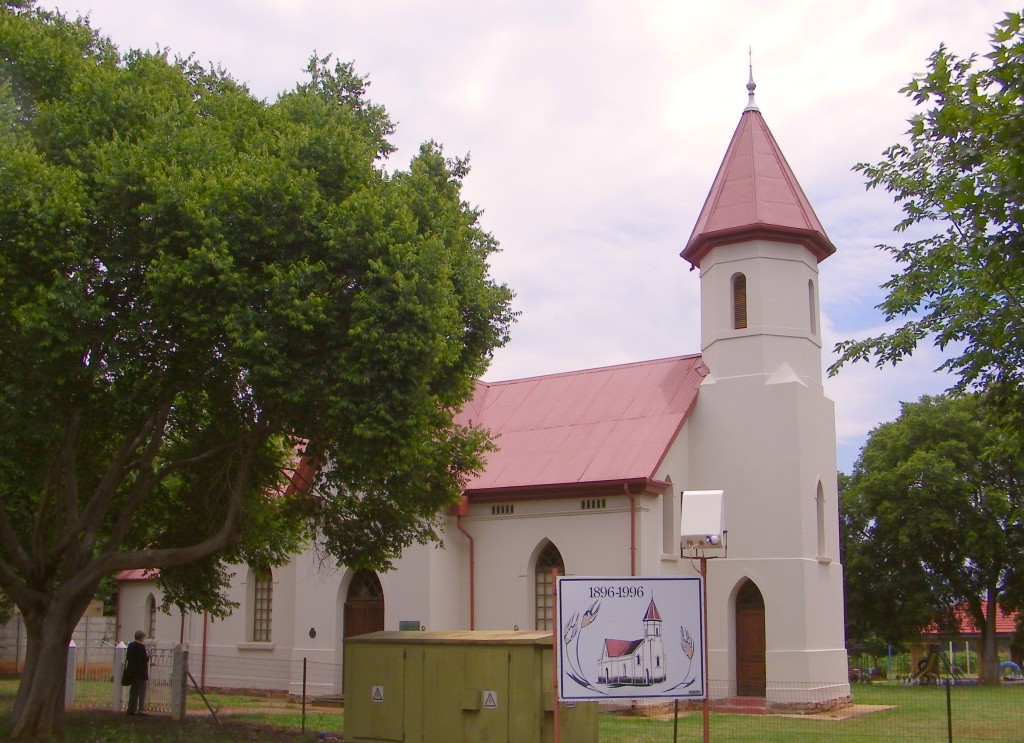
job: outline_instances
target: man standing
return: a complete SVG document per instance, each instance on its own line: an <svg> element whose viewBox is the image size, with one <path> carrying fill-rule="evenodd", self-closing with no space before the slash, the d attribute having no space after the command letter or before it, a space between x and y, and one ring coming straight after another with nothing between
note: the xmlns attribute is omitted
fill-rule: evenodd
<svg viewBox="0 0 1024 743"><path fill-rule="evenodd" d="M144 715L146 689L148 680L148 668L149 662L147 649L143 642L146 636L144 632L140 630L135 632L135 639L127 645L124 673L122 683L130 686L127 711L127 715Z"/></svg>

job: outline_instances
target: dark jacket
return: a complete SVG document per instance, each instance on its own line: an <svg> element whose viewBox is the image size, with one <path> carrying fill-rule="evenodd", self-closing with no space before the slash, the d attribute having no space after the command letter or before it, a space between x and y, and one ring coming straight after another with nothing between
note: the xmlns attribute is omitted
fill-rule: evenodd
<svg viewBox="0 0 1024 743"><path fill-rule="evenodd" d="M126 648L126 657L124 673L124 681L129 684L139 681L144 681L148 680L148 653L145 645L141 642L133 640Z"/></svg>

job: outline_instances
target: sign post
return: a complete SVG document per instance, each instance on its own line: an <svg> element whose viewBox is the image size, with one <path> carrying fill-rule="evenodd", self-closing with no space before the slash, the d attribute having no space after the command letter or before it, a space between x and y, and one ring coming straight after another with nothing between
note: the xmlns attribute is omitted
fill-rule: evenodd
<svg viewBox="0 0 1024 743"><path fill-rule="evenodd" d="M556 684L558 699L565 701L628 699L701 699L706 697L707 673L703 578L685 577L644 578L632 577L574 577L558 577L556 588Z"/></svg>
<svg viewBox="0 0 1024 743"><path fill-rule="evenodd" d="M553 654L552 660L553 678L553 743L560 743L560 708L558 659L559 617L558 605L559 589L558 568L551 568L553 592L552 644Z"/></svg>

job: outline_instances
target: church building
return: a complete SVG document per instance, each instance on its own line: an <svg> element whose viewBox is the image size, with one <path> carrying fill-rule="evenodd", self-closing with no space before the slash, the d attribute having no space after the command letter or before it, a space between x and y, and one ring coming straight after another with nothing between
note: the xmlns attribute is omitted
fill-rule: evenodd
<svg viewBox="0 0 1024 743"><path fill-rule="evenodd" d="M849 698L839 543L834 405L823 393L818 264L836 251L754 102L752 80L747 103L681 258L699 271L701 342L699 353L499 382L479 382L459 421L487 427L497 438L484 470L469 482L459 504L444 516L443 545L413 545L386 574L322 565L311 550L268 574L238 566L230 596L240 607L226 620L161 613L157 583L137 571L121 575L118 639L127 639L138 628L160 641L182 641L190 647L193 669L205 655L343 663L343 638L380 629L481 630L552 629L552 573L587 576L695 576L697 567L680 550L681 494L690 490L723 490L728 546L707 562L709 690L712 697L761 696L768 703L818 703ZM637 633L653 637L661 621L653 602ZM294 688L300 680L283 674L278 688Z"/></svg>

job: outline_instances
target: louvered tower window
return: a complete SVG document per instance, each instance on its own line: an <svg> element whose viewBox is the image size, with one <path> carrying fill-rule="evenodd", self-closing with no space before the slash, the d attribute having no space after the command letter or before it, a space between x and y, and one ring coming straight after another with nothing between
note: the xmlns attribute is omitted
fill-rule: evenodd
<svg viewBox="0 0 1024 743"><path fill-rule="evenodd" d="M746 279L745 275L741 273L737 273L732 278L733 320L733 325L734 329L743 329L747 328L747 294Z"/></svg>

